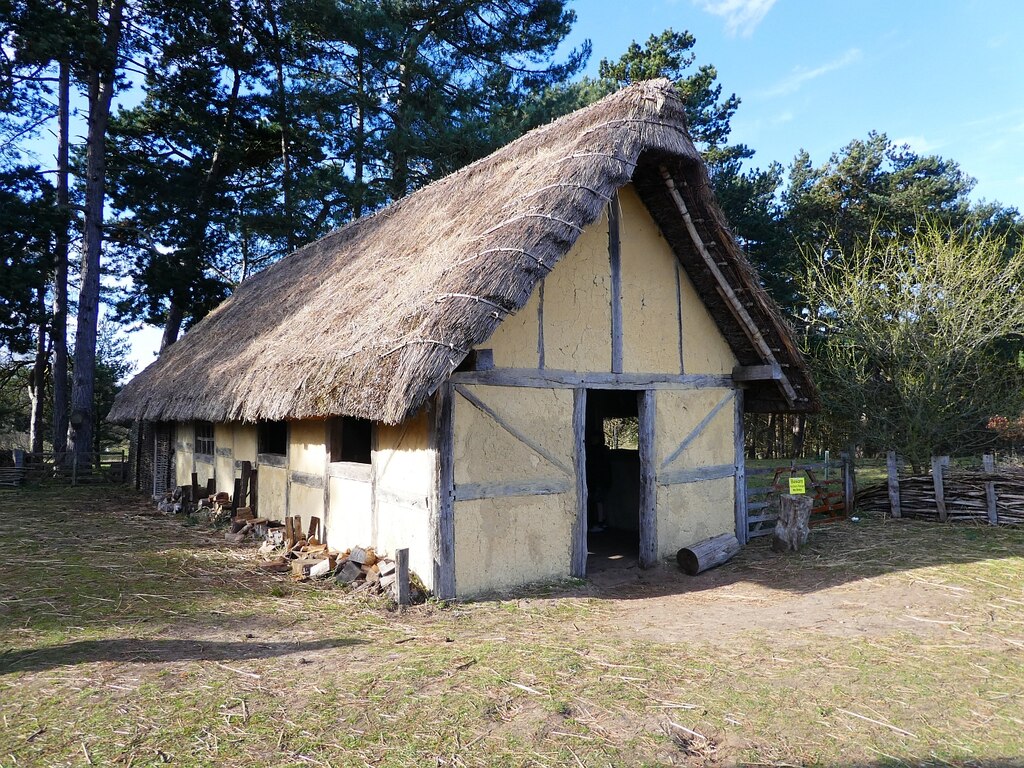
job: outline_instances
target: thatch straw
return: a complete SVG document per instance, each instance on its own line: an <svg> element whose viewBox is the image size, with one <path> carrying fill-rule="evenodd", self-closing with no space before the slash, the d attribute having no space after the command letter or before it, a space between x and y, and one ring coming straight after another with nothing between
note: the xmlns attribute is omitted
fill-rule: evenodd
<svg viewBox="0 0 1024 768"><path fill-rule="evenodd" d="M526 135L493 154L299 250L239 286L235 293L125 387L111 412L110 419L248 421L351 415L394 424L418 409L475 346L485 341L504 318L524 306L538 281L554 267L587 225L598 219L612 194L632 179L743 364L764 363L715 289L667 196L658 168L669 167L708 243L715 243L723 267L802 399L787 405L776 383L758 384L749 401L764 408L806 410L814 408L813 387L788 329L738 249L709 190L706 171L686 131L682 105L668 80L638 83Z"/></svg>

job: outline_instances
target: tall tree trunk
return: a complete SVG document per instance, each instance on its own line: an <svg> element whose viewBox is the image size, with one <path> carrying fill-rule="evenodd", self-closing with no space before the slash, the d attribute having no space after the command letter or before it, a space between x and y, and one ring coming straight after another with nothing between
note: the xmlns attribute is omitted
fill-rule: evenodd
<svg viewBox="0 0 1024 768"><path fill-rule="evenodd" d="M80 467L91 466L90 454L96 429L94 404L95 374L100 276L105 194L105 142L117 67L117 56L122 33L124 0L112 0L104 33L104 56L91 64L87 74L88 92L88 127L86 145L86 172L83 252L76 329L69 440L69 451ZM99 21L99 10L96 0L91 0L89 6L91 17Z"/></svg>
<svg viewBox="0 0 1024 768"><path fill-rule="evenodd" d="M791 417L792 421L792 447L793 457L799 458L803 456L804 452L806 433L806 416L803 414L797 414Z"/></svg>
<svg viewBox="0 0 1024 768"><path fill-rule="evenodd" d="M41 286L38 290L38 326L36 332L36 347L33 367L29 377L29 392L31 405L30 426L30 444L32 453L41 453L44 447L43 432L43 406L45 399L45 391L46 369L48 357L46 342L47 336L46 331L47 325L46 320L45 289Z"/></svg>
<svg viewBox="0 0 1024 768"><path fill-rule="evenodd" d="M68 429L68 358L67 346L68 272L70 237L69 178L69 125L70 67L68 61L61 61L59 65L58 92L57 199L59 221L56 237L54 258L55 262L54 293L51 337L53 349L53 424L52 441L56 464L62 464L67 447Z"/></svg>
<svg viewBox="0 0 1024 768"><path fill-rule="evenodd" d="M161 339L160 350L162 352L167 348L175 343L178 337L184 318L184 310L180 300L176 292L172 292L167 318L165 322L163 334Z"/></svg>
<svg viewBox="0 0 1024 768"><path fill-rule="evenodd" d="M280 137L280 155L282 163L282 191L286 228L287 251L292 253L296 246L292 188L293 184L291 165L289 127L290 116L287 105L287 94L283 60L284 52L277 21L277 13L271 2L266 2L266 10L272 33L273 53L277 90L277 108Z"/></svg>
<svg viewBox="0 0 1024 768"><path fill-rule="evenodd" d="M364 42L360 41L356 54L355 64L357 83L356 124L353 183L354 199L352 203L353 211L353 218L359 219L363 214L365 203L364 181L365 169L366 127L365 102L365 73Z"/></svg>

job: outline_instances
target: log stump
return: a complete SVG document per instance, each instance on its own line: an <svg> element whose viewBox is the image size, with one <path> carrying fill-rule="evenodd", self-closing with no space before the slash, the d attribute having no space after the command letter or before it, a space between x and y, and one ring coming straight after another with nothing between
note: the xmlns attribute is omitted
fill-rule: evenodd
<svg viewBox="0 0 1024 768"><path fill-rule="evenodd" d="M741 546L736 536L732 533L727 533L703 541L686 548L680 549L677 554L677 562L680 568L689 575L694 576L712 567L722 564L740 551Z"/></svg>
<svg viewBox="0 0 1024 768"><path fill-rule="evenodd" d="M809 519L813 504L813 498L808 495L795 495L785 494L780 496L780 504L779 513L773 535L772 549L777 552L797 552L807 542L809 535Z"/></svg>

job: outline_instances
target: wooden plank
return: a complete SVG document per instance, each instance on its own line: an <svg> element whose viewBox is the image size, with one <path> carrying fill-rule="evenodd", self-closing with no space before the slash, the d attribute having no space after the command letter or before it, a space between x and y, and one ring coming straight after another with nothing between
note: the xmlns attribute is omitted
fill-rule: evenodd
<svg viewBox="0 0 1024 768"><path fill-rule="evenodd" d="M571 489L570 482L564 478L528 481L513 483L463 483L455 486L455 501L463 501L518 496L550 495L566 493Z"/></svg>
<svg viewBox="0 0 1024 768"><path fill-rule="evenodd" d="M229 458L233 457L233 451L232 447L215 447L215 455L217 456Z"/></svg>
<svg viewBox="0 0 1024 768"><path fill-rule="evenodd" d="M206 492L206 496L214 496L216 493L216 477L212 477L207 480Z"/></svg>
<svg viewBox="0 0 1024 768"><path fill-rule="evenodd" d="M994 481L987 481L985 484L987 517L990 525L999 525L996 490ZM990 474L994 474L995 470L995 462L993 454L985 454L983 457L983 468L986 473Z"/></svg>
<svg viewBox="0 0 1024 768"><path fill-rule="evenodd" d="M736 466L732 463L693 468L683 468L659 472L656 483L663 486L684 484L733 477L736 473Z"/></svg>
<svg viewBox="0 0 1024 768"><path fill-rule="evenodd" d="M544 320L544 301L545 297L544 290L545 282L543 279L539 282L538 295L538 314L537 318L538 326L538 342L537 346L538 354L538 368L542 370L545 368Z"/></svg>
<svg viewBox="0 0 1024 768"><path fill-rule="evenodd" d="M439 599L454 599L456 592L454 548L454 394L451 385L445 383L439 387L435 396L435 416L431 439L435 453L434 494L434 518L431 525L431 545L433 565L433 592Z"/></svg>
<svg viewBox="0 0 1024 768"><path fill-rule="evenodd" d="M781 366L777 363L762 365L737 366L732 369L732 377L735 382L768 381L778 381L783 377Z"/></svg>
<svg viewBox="0 0 1024 768"><path fill-rule="evenodd" d="M732 400L735 400L736 392L730 391L725 395L668 456L662 463L660 469L664 470L681 455L684 450L688 447L702 434L704 430L721 410Z"/></svg>
<svg viewBox="0 0 1024 768"><path fill-rule="evenodd" d="M684 341L683 316L682 310L681 264L675 263L676 309L677 319L679 370L680 374L685 374Z"/></svg>
<svg viewBox="0 0 1024 768"><path fill-rule="evenodd" d="M709 252L699 234L683 199L666 167L661 166L660 171L669 193L681 215L693 243L708 269L715 279L719 292L731 307L734 316L754 346L768 363L775 364L777 360L771 348L764 339L759 328L721 271L715 259ZM783 375L780 382L786 397L791 405L795 405L798 399L796 392L787 378Z"/></svg>
<svg viewBox="0 0 1024 768"><path fill-rule="evenodd" d="M735 534L740 546L747 544L748 516L745 470L745 441L744 426L743 395L742 391L737 391L734 396L734 446L735 468L734 480Z"/></svg>
<svg viewBox="0 0 1024 768"><path fill-rule="evenodd" d="M372 478L372 464L348 462L329 462L327 472L329 477L346 479L364 482L371 482Z"/></svg>
<svg viewBox="0 0 1024 768"><path fill-rule="evenodd" d="M901 518L900 499L900 493L898 475L898 462L896 454L893 450L887 453L887 484L891 515L895 518Z"/></svg>
<svg viewBox="0 0 1024 768"><path fill-rule="evenodd" d="M281 468L287 468L288 463L288 459L286 455L274 454L267 454L261 453L257 455L257 464L271 466Z"/></svg>
<svg viewBox="0 0 1024 768"><path fill-rule="evenodd" d="M640 467L640 498L639 521L640 532L639 563L642 568L653 567L657 562L657 523L656 504L657 496L655 446L654 442L656 413L655 391L647 390L638 394L638 448Z"/></svg>
<svg viewBox="0 0 1024 768"><path fill-rule="evenodd" d="M292 483L316 489L322 489L324 485L324 479L322 475L294 470L289 470L289 478Z"/></svg>
<svg viewBox="0 0 1024 768"><path fill-rule="evenodd" d="M233 484L233 489L231 503L231 509L233 514L237 510L240 505L241 485L241 478L235 478Z"/></svg>
<svg viewBox="0 0 1024 768"><path fill-rule="evenodd" d="M462 385L455 385L455 391L480 411L487 415L508 433L553 465L564 472L566 476L571 476L571 470L559 459L527 435L505 422L495 411Z"/></svg>
<svg viewBox="0 0 1024 768"><path fill-rule="evenodd" d="M608 244L610 271L611 292L611 369L613 373L621 373L623 369L623 342L621 264L620 207L617 191L608 203Z"/></svg>
<svg viewBox="0 0 1024 768"><path fill-rule="evenodd" d="M248 505L258 517L258 470L252 469L250 476L250 487L248 497Z"/></svg>
<svg viewBox="0 0 1024 768"><path fill-rule="evenodd" d="M848 517L852 516L854 509L855 493L855 470L852 449L841 453L842 469L844 513Z"/></svg>
<svg viewBox="0 0 1024 768"><path fill-rule="evenodd" d="M251 498L252 476L252 463L249 461L242 461L240 469L241 490L240 495L240 505L246 506L250 506Z"/></svg>
<svg viewBox="0 0 1024 768"><path fill-rule="evenodd" d="M201 497L201 489L198 480L198 473L194 471L191 474L191 499L194 501L198 501Z"/></svg>
<svg viewBox="0 0 1024 768"><path fill-rule="evenodd" d="M395 551L396 577L396 601L401 606L406 606L410 604L409 551L406 547Z"/></svg>
<svg viewBox="0 0 1024 768"><path fill-rule="evenodd" d="M948 465L949 459L948 457L932 457L931 462L933 484L935 495L936 508L940 522L947 522L947 512L945 500L943 476L943 468Z"/></svg>
<svg viewBox="0 0 1024 768"><path fill-rule="evenodd" d="M587 391L583 388L574 390L572 425L574 438L573 459L576 496L575 518L573 522L571 545L571 575L578 578L586 577L588 520L588 491L586 469L586 445L585 440Z"/></svg>
<svg viewBox="0 0 1024 768"><path fill-rule="evenodd" d="M585 388L592 389L626 389L630 390L671 389L686 390L708 388L731 388L733 384L731 376L719 374L614 373L583 372L549 369L497 368L490 371L465 371L453 373L449 380L456 384L477 384L499 386L529 387L569 389Z"/></svg>

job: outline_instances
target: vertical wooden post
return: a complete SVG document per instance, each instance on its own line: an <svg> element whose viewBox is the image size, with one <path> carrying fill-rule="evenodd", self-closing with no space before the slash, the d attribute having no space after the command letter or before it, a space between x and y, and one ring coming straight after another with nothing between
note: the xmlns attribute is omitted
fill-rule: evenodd
<svg viewBox="0 0 1024 768"><path fill-rule="evenodd" d="M442 599L454 599L456 592L454 549L454 389L447 382L439 387L436 394L435 419L432 440L435 452L434 495L434 518L431 525L431 544L433 564L433 590L436 596Z"/></svg>
<svg viewBox="0 0 1024 768"><path fill-rule="evenodd" d="M639 520L640 533L639 564L643 569L656 565L658 552L657 541L657 525L656 502L657 493L656 478L656 462L654 442L655 436L655 390L644 390L638 394L638 441L641 482Z"/></svg>
<svg viewBox="0 0 1024 768"><path fill-rule="evenodd" d="M846 516L849 517L853 515L855 496L855 470L853 458L853 448L841 454L842 463L844 504L844 511Z"/></svg>
<svg viewBox="0 0 1024 768"><path fill-rule="evenodd" d="M260 517L257 511L258 505L258 470L252 470L250 474L249 506L256 517Z"/></svg>
<svg viewBox="0 0 1024 768"><path fill-rule="evenodd" d="M585 441L587 390L578 387L574 392L572 421L573 425L574 443L573 466L575 476L576 498L576 514L572 531L571 556L571 575L578 578L585 578L588 549L587 543L588 527L588 493L586 463L586 445Z"/></svg>
<svg viewBox="0 0 1024 768"><path fill-rule="evenodd" d="M943 457L932 457L931 462L934 489L936 501L936 506L940 522L946 522L948 518L944 495L944 487L943 468L948 465L949 459L947 455Z"/></svg>
<svg viewBox="0 0 1024 768"><path fill-rule="evenodd" d="M747 502L747 493L745 477L745 446L743 390L737 388L734 392L734 460L735 464L734 487L735 502L734 507L736 537L740 544L744 545L748 542L749 530Z"/></svg>
<svg viewBox="0 0 1024 768"><path fill-rule="evenodd" d="M200 489L198 479L198 473L194 471L191 474L191 497L194 501L198 501L200 497Z"/></svg>
<svg viewBox="0 0 1024 768"><path fill-rule="evenodd" d="M623 369L623 349L621 283L621 253L619 207L619 199L617 193L612 196L608 206L609 251L611 293L611 369L613 373L621 373Z"/></svg>
<svg viewBox="0 0 1024 768"><path fill-rule="evenodd" d="M897 456L895 451L888 451L887 457L888 492L890 503L891 514L893 518L901 518L900 499L900 493L898 475L899 470Z"/></svg>
<svg viewBox="0 0 1024 768"><path fill-rule="evenodd" d="M232 517L240 506L240 498L242 494L241 485L241 479L236 478L234 480L231 504Z"/></svg>
<svg viewBox="0 0 1024 768"><path fill-rule="evenodd" d="M397 601L400 606L406 606L410 604L409 561L409 550L406 548L396 550L395 554L396 574L396 581Z"/></svg>
<svg viewBox="0 0 1024 768"><path fill-rule="evenodd" d="M209 496L216 496L216 477L212 477L207 480L206 495Z"/></svg>
<svg viewBox="0 0 1024 768"><path fill-rule="evenodd" d="M249 498L252 482L252 463L249 461L242 461L240 468L240 489L238 506L250 506L255 513L254 503L248 504L246 503L253 500Z"/></svg>
<svg viewBox="0 0 1024 768"><path fill-rule="evenodd" d="M990 525L998 525L998 515L996 490L994 481L987 481L985 484L988 521ZM983 470L990 475L995 473L995 462L993 454L985 454L983 457Z"/></svg>

